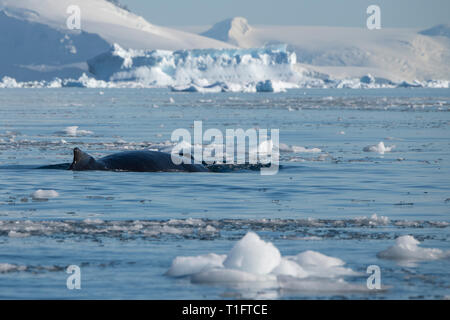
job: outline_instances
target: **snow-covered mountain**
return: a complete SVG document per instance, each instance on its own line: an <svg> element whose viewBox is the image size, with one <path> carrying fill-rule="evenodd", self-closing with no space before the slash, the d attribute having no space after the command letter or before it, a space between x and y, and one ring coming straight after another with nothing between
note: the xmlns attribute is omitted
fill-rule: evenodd
<svg viewBox="0 0 450 320"><path fill-rule="evenodd" d="M227 19L223 21L217 23L210 29L200 34L201 35L229 43L238 46L245 42L245 37L252 31L246 19L242 17L237 17L235 18ZM244 47L249 47L248 45Z"/></svg>
<svg viewBox="0 0 450 320"><path fill-rule="evenodd" d="M450 38L450 25L446 24L440 24L428 29L420 31L419 33L423 35L432 36L441 36L445 37Z"/></svg>
<svg viewBox="0 0 450 320"><path fill-rule="evenodd" d="M371 31L363 28L312 27L300 26L250 26L245 18L239 17L225 20L214 25L210 29L199 34L154 25L123 7L115 0L0 0L0 87L21 86L101 86L105 87L124 86L171 86L176 90L275 91L293 87L340 87L431 86L448 87L450 78L450 48L449 27L444 25L421 31L405 29L384 29ZM81 30L68 30L67 21L71 13L66 10L74 5L80 8ZM40 81L36 83L16 83L34 80Z"/></svg>
<svg viewBox="0 0 450 320"><path fill-rule="evenodd" d="M244 48L259 47L269 44L286 43L296 52L299 63L316 71L342 78L359 77L369 73L377 77L387 78L396 81L407 81L433 79L450 79L450 43L448 26L443 25L420 32L414 29L393 29L369 30L365 28L326 27L308 26L250 26L244 18L233 18L220 22L201 34Z"/></svg>
<svg viewBox="0 0 450 320"><path fill-rule="evenodd" d="M42 23L60 30L67 30L66 22L68 17L67 8L74 5L80 7L81 19L81 29L86 32L97 34L110 43L117 43L126 48L143 49L165 49L170 50L200 48L214 48L231 47L230 45L194 34L159 26L153 25L140 16L121 8L106 0L0 0L0 10L4 10L30 21Z"/></svg>
<svg viewBox="0 0 450 320"><path fill-rule="evenodd" d="M152 25L143 18L119 7L109 1L103 0L0 0L0 48L0 79L4 76L9 76L21 81L34 80L50 80L57 76L61 78L71 77L78 78L83 72L87 72L86 60L108 50L111 45L116 43L125 48L144 49L164 49L168 50L202 48L232 48L232 45L199 35L163 27ZM77 5L80 9L81 30L69 30L67 26L67 20L70 15L67 11L68 6Z"/></svg>
<svg viewBox="0 0 450 320"><path fill-rule="evenodd" d="M0 11L0 30L9 30L0 34L0 78L6 75L21 81L36 80L51 80L56 77L80 77L83 72L87 72L86 60L109 49L110 44L97 35L82 31L78 32L58 30L42 23L26 21L15 17L4 11Z"/></svg>

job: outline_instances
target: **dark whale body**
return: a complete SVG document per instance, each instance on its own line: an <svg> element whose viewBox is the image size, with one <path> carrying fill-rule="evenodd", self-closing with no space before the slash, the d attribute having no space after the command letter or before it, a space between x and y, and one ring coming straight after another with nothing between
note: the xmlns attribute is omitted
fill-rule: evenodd
<svg viewBox="0 0 450 320"><path fill-rule="evenodd" d="M203 164L194 164L186 163L176 164L172 162L171 154L157 151L131 151L121 152L103 157L97 160L88 154L77 148L75 148L73 161L68 169L73 171L94 170L119 171L146 172L174 172L178 171L189 172L210 172Z"/></svg>
<svg viewBox="0 0 450 320"><path fill-rule="evenodd" d="M208 164L202 161L202 164L195 164L193 156L190 156L190 163L182 163L178 165L172 162L172 154L155 151L133 151L121 152L106 156L97 160L88 154L76 147L73 151L74 155L72 163L64 163L33 167L37 169L70 170L77 171L93 170L114 171L149 172L207 172L224 173L244 171L248 170L253 171L259 171L265 167L270 167L271 164L253 164L249 163L241 164L225 163L227 162ZM279 164L279 169L284 168ZM184 160L187 160L185 155Z"/></svg>

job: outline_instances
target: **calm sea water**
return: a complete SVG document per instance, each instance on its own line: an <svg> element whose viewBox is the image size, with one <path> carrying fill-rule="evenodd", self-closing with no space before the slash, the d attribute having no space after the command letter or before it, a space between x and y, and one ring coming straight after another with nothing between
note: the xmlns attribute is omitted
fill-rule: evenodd
<svg viewBox="0 0 450 320"><path fill-rule="evenodd" d="M377 258L377 253L393 245L396 237L409 234L422 242L420 246L449 250L450 196L450 89L331 90L297 90L276 94L217 94L175 93L159 89L3 89L0 95L0 298L95 298L181 299L262 298L287 299L310 298L441 299L450 295L450 265L447 259L406 264ZM172 278L165 275L175 257L211 253L226 254L248 230L255 231L262 239L273 242L284 257L310 249L341 259L362 275L347 280L352 283L366 285L366 267L373 264L381 267L383 285L389 289L376 293L338 292L324 294L253 287L239 288L232 285L202 285L191 283L187 278ZM60 170L35 170L35 166L72 161L72 148L79 147L97 157L124 150L168 149L173 129L184 128L191 130L195 120L203 120L203 128L234 129L264 128L280 130L280 143L296 147L282 149L281 156L282 168L277 175L263 176L254 170L225 173L169 173L75 172ZM82 268L82 290L67 290L65 267L75 264ZM55 190L60 196L46 200L33 200L31 194L38 189ZM395 149L384 154L362 151L366 147L381 142ZM64 131L69 126L79 126L75 136ZM298 147L319 148L321 152L304 152ZM369 218L374 214L388 219Z"/></svg>

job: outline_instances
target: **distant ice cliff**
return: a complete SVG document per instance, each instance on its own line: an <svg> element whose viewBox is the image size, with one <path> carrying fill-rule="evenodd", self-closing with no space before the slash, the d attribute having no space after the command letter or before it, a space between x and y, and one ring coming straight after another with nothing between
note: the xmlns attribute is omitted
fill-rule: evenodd
<svg viewBox="0 0 450 320"><path fill-rule="evenodd" d="M203 49L170 51L164 50L142 50L124 49L116 44L109 51L88 60L89 71L99 80L118 82L131 81L140 83L146 86L171 86L175 90L196 91L202 89L212 91L225 89L240 91L246 88L259 88L263 91L273 91L279 88L292 87L301 80L301 75L292 68L296 63L296 54L288 51L285 45L264 48L248 49Z"/></svg>
<svg viewBox="0 0 450 320"><path fill-rule="evenodd" d="M66 78L62 79L57 78L51 81L41 81L19 82L10 77L3 77L0 82L0 88L29 87L78 87L101 88L134 88L167 87L174 91L189 92L279 92L294 88L375 88L420 87L449 88L450 80L434 80L407 82L403 81L397 83L383 78L375 77L369 74L359 78L336 79L326 74L310 70L298 64L296 54L288 49L288 45L279 45L260 48L242 49L199 49L170 51L166 50L145 50L125 49L115 43L108 51L92 58L87 61L89 74L84 74L77 79Z"/></svg>

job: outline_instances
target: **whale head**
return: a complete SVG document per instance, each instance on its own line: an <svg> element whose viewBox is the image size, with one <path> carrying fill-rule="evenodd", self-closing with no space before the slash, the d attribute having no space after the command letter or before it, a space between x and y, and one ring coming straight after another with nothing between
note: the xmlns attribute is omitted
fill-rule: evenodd
<svg viewBox="0 0 450 320"><path fill-rule="evenodd" d="M91 156L80 149L78 148L74 148L73 151L74 155L72 164L70 165L69 170L79 171L80 170L91 170L95 168L96 166L96 160Z"/></svg>

